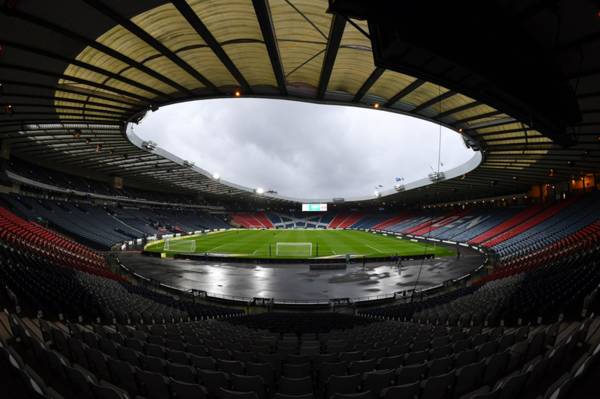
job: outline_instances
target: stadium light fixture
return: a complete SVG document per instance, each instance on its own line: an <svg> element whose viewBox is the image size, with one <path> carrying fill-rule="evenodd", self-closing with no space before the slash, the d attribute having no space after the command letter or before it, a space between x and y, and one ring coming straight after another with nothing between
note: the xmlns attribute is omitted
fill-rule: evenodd
<svg viewBox="0 0 600 399"><path fill-rule="evenodd" d="M263 188L259 187L255 189L256 194L261 195L265 193L263 192L265 192Z"/></svg>
<svg viewBox="0 0 600 399"><path fill-rule="evenodd" d="M241 94L240 90L236 90L234 93L235 97L240 97L241 95Z"/></svg>
<svg viewBox="0 0 600 399"><path fill-rule="evenodd" d="M212 177L213 177L214 180L219 180L220 178L220 174L218 173L213 173Z"/></svg>
<svg viewBox="0 0 600 399"><path fill-rule="evenodd" d="M373 107L376 109L380 108L380 104L376 102L376 103L373 104Z"/></svg>

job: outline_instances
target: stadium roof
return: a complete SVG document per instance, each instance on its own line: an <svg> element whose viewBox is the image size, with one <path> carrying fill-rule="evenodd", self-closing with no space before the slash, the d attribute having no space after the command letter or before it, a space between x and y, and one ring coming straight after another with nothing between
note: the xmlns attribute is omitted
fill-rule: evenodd
<svg viewBox="0 0 600 399"><path fill-rule="evenodd" d="M488 95L472 88L477 74L464 68L454 75L445 58L432 53L417 62L409 46L393 60L400 68L387 69L374 59L369 32L374 23L328 12L327 0L174 0L122 1L118 0L4 1L0 13L0 97L0 139L10 141L13 155L46 165L110 176L121 176L131 181L187 192L198 191L221 195L256 196L242 187L224 184L190 167L133 145L126 137L126 122L139 120L145 113L163 105L194 99L232 97L238 91L245 96L283 98L371 107L433 120L462 133L468 145L483 150L484 159L477 169L465 175L427 187L395 194L403 202L467 199L526 191L532 184L564 181L598 169L600 144L600 56L600 18L593 2L549 1L520 1L517 6L503 6L501 1L490 2L514 18L504 22L530 27L522 32L545 50L563 83L576 95L576 113L582 120L571 122L561 134L532 118L526 120L510 100L502 100L503 91ZM520 60L503 53L495 56L516 65ZM564 25L558 35L553 28L557 22ZM481 52L494 52L494 48L481 48Z"/></svg>

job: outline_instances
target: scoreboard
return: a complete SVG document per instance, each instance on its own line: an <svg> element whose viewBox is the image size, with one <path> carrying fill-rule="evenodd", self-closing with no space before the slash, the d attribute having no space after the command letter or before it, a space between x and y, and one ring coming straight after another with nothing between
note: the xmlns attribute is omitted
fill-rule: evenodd
<svg viewBox="0 0 600 399"><path fill-rule="evenodd" d="M325 203L303 203L302 206L302 211L305 212L326 212L327 210L327 204Z"/></svg>

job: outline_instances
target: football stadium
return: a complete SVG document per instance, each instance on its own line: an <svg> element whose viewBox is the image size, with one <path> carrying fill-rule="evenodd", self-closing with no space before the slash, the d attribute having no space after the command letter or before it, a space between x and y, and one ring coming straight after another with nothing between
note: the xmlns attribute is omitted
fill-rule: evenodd
<svg viewBox="0 0 600 399"><path fill-rule="evenodd" d="M600 397L600 4L597 0L491 0L478 2L317 0L0 0L0 397L14 399L588 399Z"/></svg>

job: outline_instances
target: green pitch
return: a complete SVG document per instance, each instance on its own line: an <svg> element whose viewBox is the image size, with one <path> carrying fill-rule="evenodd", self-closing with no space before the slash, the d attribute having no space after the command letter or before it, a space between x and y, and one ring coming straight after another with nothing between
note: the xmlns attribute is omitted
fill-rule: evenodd
<svg viewBox="0 0 600 399"><path fill-rule="evenodd" d="M298 258L344 256L348 254L355 256L377 257L388 256L411 256L427 254L433 254L437 256L445 256L454 255L455 251L446 247L436 246L430 243L423 243L415 242L390 236L377 235L363 231L343 230L309 230L294 229L290 230L231 230L172 240L169 244L174 251L164 250L164 243L160 241L146 245L146 251L173 254L179 252L190 252L184 248L193 247L180 241L195 240L195 253L227 254L233 256L256 258ZM312 243L312 255L298 256L298 250L281 249L279 257L275 254L277 242L282 243ZM310 251L306 247L303 253Z"/></svg>

